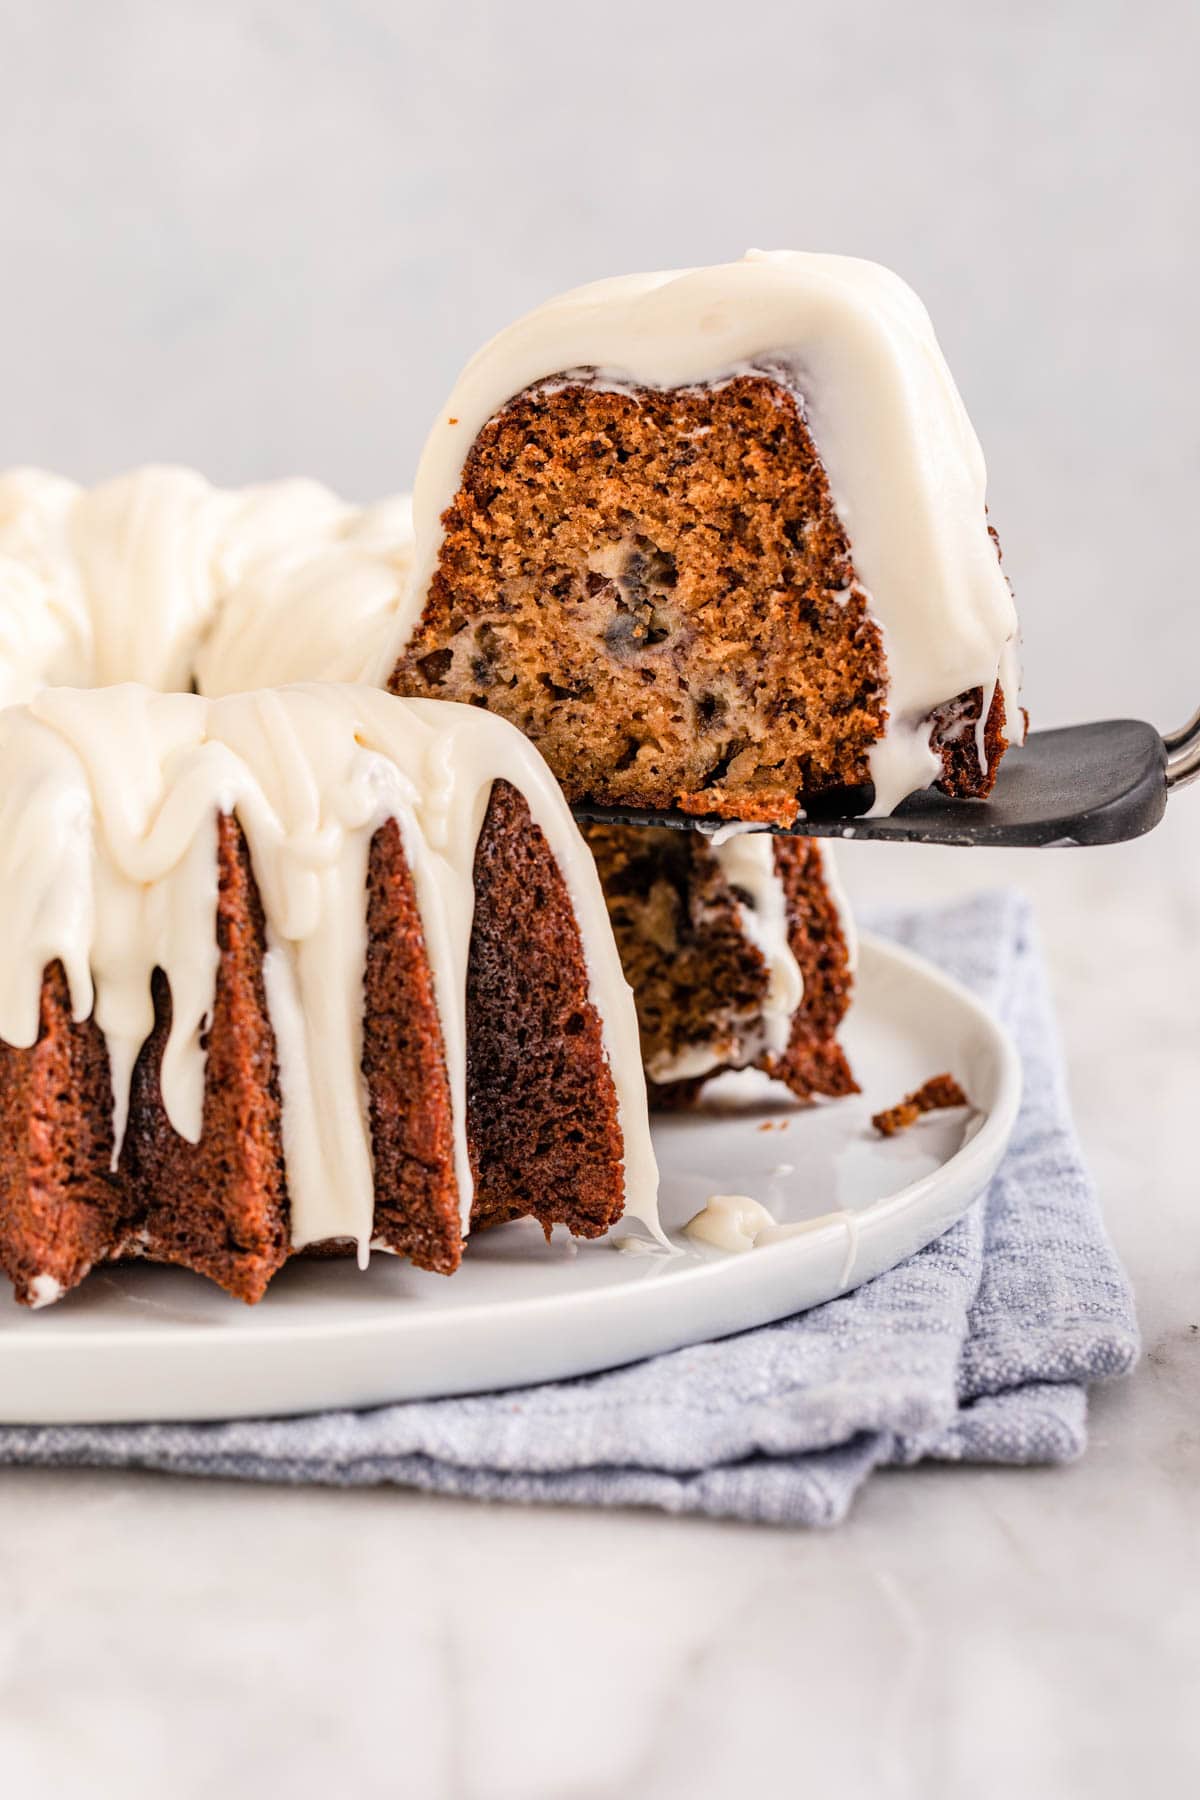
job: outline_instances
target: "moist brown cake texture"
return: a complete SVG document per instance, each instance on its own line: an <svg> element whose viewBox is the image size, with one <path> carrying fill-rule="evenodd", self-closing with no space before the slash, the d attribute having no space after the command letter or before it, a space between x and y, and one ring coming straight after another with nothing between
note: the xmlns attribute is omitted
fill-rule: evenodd
<svg viewBox="0 0 1200 1800"><path fill-rule="evenodd" d="M73 1021L65 975L56 962L43 975L38 1040L27 1050L0 1044L0 1262L25 1304L39 1299L38 1275L70 1289L97 1263L133 1254L197 1269L246 1302L258 1300L291 1249L278 1068L263 983L264 921L245 840L234 818L217 820L219 965L207 1049L202 1135L194 1146L173 1130L161 1101L160 1068L170 1022L170 993L160 972L154 980L155 1024L134 1068L129 1119L118 1168L112 1172L112 1095L105 1042L92 1020ZM582 945L561 874L520 793L497 781L478 842L475 867L477 921L471 947L467 1003L469 1153L478 1188L473 1224L527 1214L593 1236L619 1217L623 1203L622 1141L599 1017L589 1001ZM368 1093L376 1183L375 1238L425 1268L450 1273L462 1252L448 1077L414 888L396 825L384 824L372 840L368 880L363 1069Z"/></svg>
<svg viewBox="0 0 1200 1800"><path fill-rule="evenodd" d="M536 742L572 800L789 823L803 800L836 788L865 809L871 795L867 754L887 723L884 650L796 395L781 379L754 373L707 388L613 390L585 379L544 383L517 396L484 426L468 453L458 492L443 518L444 539L421 619L390 680L395 693L466 701L501 713ZM942 786L961 795L987 793L1004 747L1003 702L997 687L985 726L987 773L981 769L974 728L982 703L981 689L951 697L931 720L931 739L944 742Z"/></svg>
<svg viewBox="0 0 1200 1800"><path fill-rule="evenodd" d="M220 950L212 1016L207 1035L201 1138L194 1146L172 1128L161 1099L160 1070L171 1021L171 997L161 970L154 974L155 1025L135 1064L119 1172L130 1205L130 1223L125 1246L158 1260L192 1268L245 1300L257 1300L288 1253L288 1217L277 1065L262 976L266 926L243 835L232 816L221 815L216 822L218 880L217 939Z"/></svg>
<svg viewBox="0 0 1200 1800"><path fill-rule="evenodd" d="M766 963L745 932L741 911L751 898L731 887L705 838L693 832L599 824L583 828L599 867L617 942L637 1002L644 1060L651 1069L657 1058L711 1045L719 1052L715 1068L700 1077L650 1084L652 1102L661 1107L684 1106L696 1098L705 1082L727 1067L755 1066L785 1083L797 1098L844 1095L859 1090L835 1034L849 1002L852 980L839 913L824 882L821 850L815 840L779 837L773 844L775 867L784 887L790 946L803 974L804 990L783 1054L761 1050L762 1012L769 982Z"/></svg>
<svg viewBox="0 0 1200 1800"><path fill-rule="evenodd" d="M970 1105L968 1097L956 1079L950 1073L942 1073L931 1078L897 1104L872 1116L872 1125L882 1136L892 1136L910 1127L923 1115L935 1111Z"/></svg>
<svg viewBox="0 0 1200 1800"><path fill-rule="evenodd" d="M588 997L587 969L570 899L542 832L530 824L526 803L513 787L499 782L490 807L491 830L482 836L476 860L476 910L468 969L468 1129L477 1163L473 1224L488 1225L531 1213L549 1233L553 1223L566 1223L577 1236L600 1236L621 1213L623 1150L614 1085L603 1047L599 1018Z"/></svg>
<svg viewBox="0 0 1200 1800"><path fill-rule="evenodd" d="M65 1289L75 1286L124 1234L128 1207L122 1184L108 1174L113 1141L107 1052L102 1034L89 1019L78 1025L72 1020L67 980L60 962L46 969L41 986L38 1038L30 1048L14 1048L0 1042L0 1263L12 1281L18 1299L27 1304L40 1297L34 1285L39 1276Z"/></svg>
<svg viewBox="0 0 1200 1800"><path fill-rule="evenodd" d="M415 890L396 821L388 820L372 841L368 875L368 944L365 973L363 1070L367 1085L375 1179L375 1230L380 1239L422 1268L450 1274L461 1258L460 1206L453 1160L452 1104L431 969L427 958Z"/></svg>

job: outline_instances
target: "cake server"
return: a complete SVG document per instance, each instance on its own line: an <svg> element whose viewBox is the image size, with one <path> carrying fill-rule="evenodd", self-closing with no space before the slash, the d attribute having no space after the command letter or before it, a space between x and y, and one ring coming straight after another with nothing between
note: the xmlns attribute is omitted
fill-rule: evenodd
<svg viewBox="0 0 1200 1800"><path fill-rule="evenodd" d="M789 827L775 827L792 835L963 846L1012 847L1083 847L1122 842L1149 832L1162 818L1170 791L1200 777L1200 709L1181 730L1164 735L1148 723L1136 720L1110 720L1030 733L1023 747L1011 749L1004 757L992 795L986 800L951 799L932 788L909 797L888 817L861 816L870 802L870 790L835 790ZM725 820L692 816L678 811L644 811L579 804L573 809L578 819L698 830L712 835L729 824Z"/></svg>

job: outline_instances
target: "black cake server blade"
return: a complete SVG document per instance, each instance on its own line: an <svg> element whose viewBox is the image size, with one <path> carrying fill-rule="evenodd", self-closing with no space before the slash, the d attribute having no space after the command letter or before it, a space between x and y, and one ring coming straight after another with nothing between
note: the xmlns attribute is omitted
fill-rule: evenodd
<svg viewBox="0 0 1200 1800"><path fill-rule="evenodd" d="M1164 737L1150 724L1135 720L1111 720L1031 733L1023 747L1011 749L1004 757L992 795L986 800L953 800L932 789L910 796L888 817L853 816L841 794L841 806L808 807L809 815L788 827L772 827L790 834L860 841L894 841L970 847L1078 847L1111 844L1135 838L1151 830L1162 818L1170 790L1200 776L1200 715L1199 711L1185 728ZM595 807L585 803L573 807L577 819L697 830L710 834L729 826L725 819L695 817L681 812Z"/></svg>

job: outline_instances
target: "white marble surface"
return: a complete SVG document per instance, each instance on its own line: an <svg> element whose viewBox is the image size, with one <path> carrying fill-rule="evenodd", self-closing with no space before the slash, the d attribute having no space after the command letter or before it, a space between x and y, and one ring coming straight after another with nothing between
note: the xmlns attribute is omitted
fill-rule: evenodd
<svg viewBox="0 0 1200 1800"><path fill-rule="evenodd" d="M1067 1800L1194 1791L1200 1768L1200 1219L1196 1183L1200 989L1200 789L1180 795L1156 837L1114 852L967 855L861 847L844 857L852 887L917 896L1014 879L1034 893L1054 972L1080 1125L1114 1233L1136 1283L1147 1354L1133 1378L1095 1398L1089 1456L1063 1471L929 1469L877 1476L837 1533L809 1534L630 1513L479 1507L390 1491L334 1493L114 1474L11 1472L0 1475L0 1762L11 1794L123 1799L411 1794L432 1800L617 1800L819 1791L905 1800Z"/></svg>

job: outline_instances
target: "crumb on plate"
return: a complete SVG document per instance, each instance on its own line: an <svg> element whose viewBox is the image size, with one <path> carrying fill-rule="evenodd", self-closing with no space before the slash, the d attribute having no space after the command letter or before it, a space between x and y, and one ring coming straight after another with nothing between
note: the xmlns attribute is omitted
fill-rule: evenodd
<svg viewBox="0 0 1200 1800"><path fill-rule="evenodd" d="M970 1104L966 1094L955 1078L950 1073L942 1073L931 1078L897 1104L872 1116L871 1124L881 1135L889 1137L909 1127L923 1114Z"/></svg>

